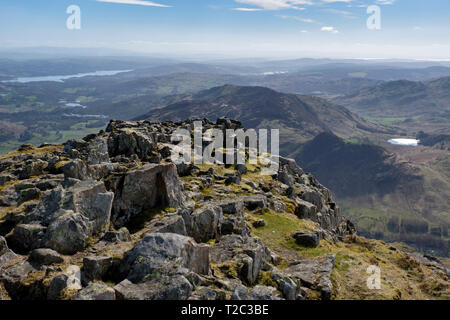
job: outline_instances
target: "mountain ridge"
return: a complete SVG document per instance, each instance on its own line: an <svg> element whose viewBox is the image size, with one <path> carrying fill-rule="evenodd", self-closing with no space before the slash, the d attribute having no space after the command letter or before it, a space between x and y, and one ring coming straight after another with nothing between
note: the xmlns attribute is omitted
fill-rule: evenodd
<svg viewBox="0 0 450 320"><path fill-rule="evenodd" d="M177 120L188 117L203 117L212 119L224 116L232 118L239 118L246 127L257 128L263 126L277 129L277 121L283 122L279 127L282 136L284 131L292 130L297 132L298 139L302 141L310 139L319 133L325 131L332 131L336 134L347 138L356 133L362 135L368 132L374 132L387 133L391 130L364 120L343 107L329 103L325 100L317 97L281 93L265 87L253 87L226 85L205 90L191 96L191 100L184 100L165 107L150 111L134 120L150 119L155 120ZM272 122L271 126L268 122Z"/></svg>
<svg viewBox="0 0 450 320"><path fill-rule="evenodd" d="M351 94L335 98L332 100L364 115L376 115L383 114L386 116L396 116L409 117L428 114L444 114L450 112L450 97L449 93L450 87L450 77L445 77L434 80L423 82L418 82L406 80L399 80L382 83L374 87L364 88Z"/></svg>

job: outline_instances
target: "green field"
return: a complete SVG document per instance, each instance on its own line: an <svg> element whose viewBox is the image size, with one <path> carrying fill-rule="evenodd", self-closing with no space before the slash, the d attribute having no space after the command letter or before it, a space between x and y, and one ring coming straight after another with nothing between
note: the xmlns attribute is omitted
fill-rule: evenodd
<svg viewBox="0 0 450 320"><path fill-rule="evenodd" d="M50 130L46 131L45 135L37 133L34 133L32 139L26 141L27 144L32 144L38 146L44 143L50 143L55 144L64 142L71 139L80 139L89 134L98 132L99 130L104 129L104 126L92 128L87 128L86 125L92 122L95 122L95 119L90 121L82 122L76 124L72 126L66 130L57 131L53 130L49 127ZM16 139L12 139L0 143L0 154L4 154L16 149L26 142L21 142Z"/></svg>

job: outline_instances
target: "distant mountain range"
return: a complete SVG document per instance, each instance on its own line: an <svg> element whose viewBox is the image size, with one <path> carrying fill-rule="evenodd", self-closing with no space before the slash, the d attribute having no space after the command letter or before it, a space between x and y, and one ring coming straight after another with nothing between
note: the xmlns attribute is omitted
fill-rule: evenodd
<svg viewBox="0 0 450 320"><path fill-rule="evenodd" d="M280 130L280 147L283 152L293 157L300 143L308 141L323 132L331 132L343 138L357 137L362 139L371 134L393 132L390 129L364 120L343 107L328 102L321 98L292 94L285 94L263 87L251 87L226 85L202 91L191 95L183 100L159 109L154 109L134 120L148 119L161 121L168 120L178 120L195 117L200 118L216 119L223 116L239 120L248 128L276 128Z"/></svg>
<svg viewBox="0 0 450 320"><path fill-rule="evenodd" d="M435 65L424 67L420 67L411 65L394 66L388 64L372 65L368 65L352 63L332 63L306 68L300 72L304 74L313 73L325 75L330 79L357 78L361 78L386 81L404 80L405 79L412 81L423 81L448 76L450 75L450 68L447 66L439 66Z"/></svg>
<svg viewBox="0 0 450 320"><path fill-rule="evenodd" d="M450 114L450 77L445 77L436 80L424 82L417 82L401 80L382 83L373 87L360 89L353 93L340 97L335 98L333 101L343 105L360 114L372 116L398 116L409 117L427 114Z"/></svg>

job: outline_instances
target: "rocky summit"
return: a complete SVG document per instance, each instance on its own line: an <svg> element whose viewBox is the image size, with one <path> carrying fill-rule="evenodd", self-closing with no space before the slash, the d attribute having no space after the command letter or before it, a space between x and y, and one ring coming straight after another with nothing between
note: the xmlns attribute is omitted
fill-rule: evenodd
<svg viewBox="0 0 450 320"><path fill-rule="evenodd" d="M262 165L174 164L170 156L176 144L170 137L177 128L193 132L193 119L181 122L135 122L111 121L105 130L78 140L71 140L62 145L24 146L0 158L0 299L129 300L187 299L198 300L248 299L252 300L279 299L299 300L310 299L437 299L450 298L449 271L437 258L425 257L402 246L359 237L352 223L344 218L330 191L290 159L279 156L279 170L271 176L261 175ZM201 119L203 130L216 128L221 130L241 128L240 122L223 118L213 122ZM379 268L380 287L369 286L374 268Z"/></svg>

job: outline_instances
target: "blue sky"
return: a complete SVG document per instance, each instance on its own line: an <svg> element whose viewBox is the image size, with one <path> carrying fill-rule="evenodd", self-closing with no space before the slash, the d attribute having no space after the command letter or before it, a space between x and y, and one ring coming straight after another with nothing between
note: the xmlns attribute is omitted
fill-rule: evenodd
<svg viewBox="0 0 450 320"><path fill-rule="evenodd" d="M204 57L275 57L279 58L298 57L450 59L450 1L446 0L158 0L152 1L128 0L0 0L0 47L47 46L76 47L99 47L121 49L147 53ZM81 30L68 30L66 26L67 15L66 10L69 5L78 5L81 10ZM378 5L381 10L381 30L369 30L366 26L366 21L369 16L366 11L368 5Z"/></svg>

